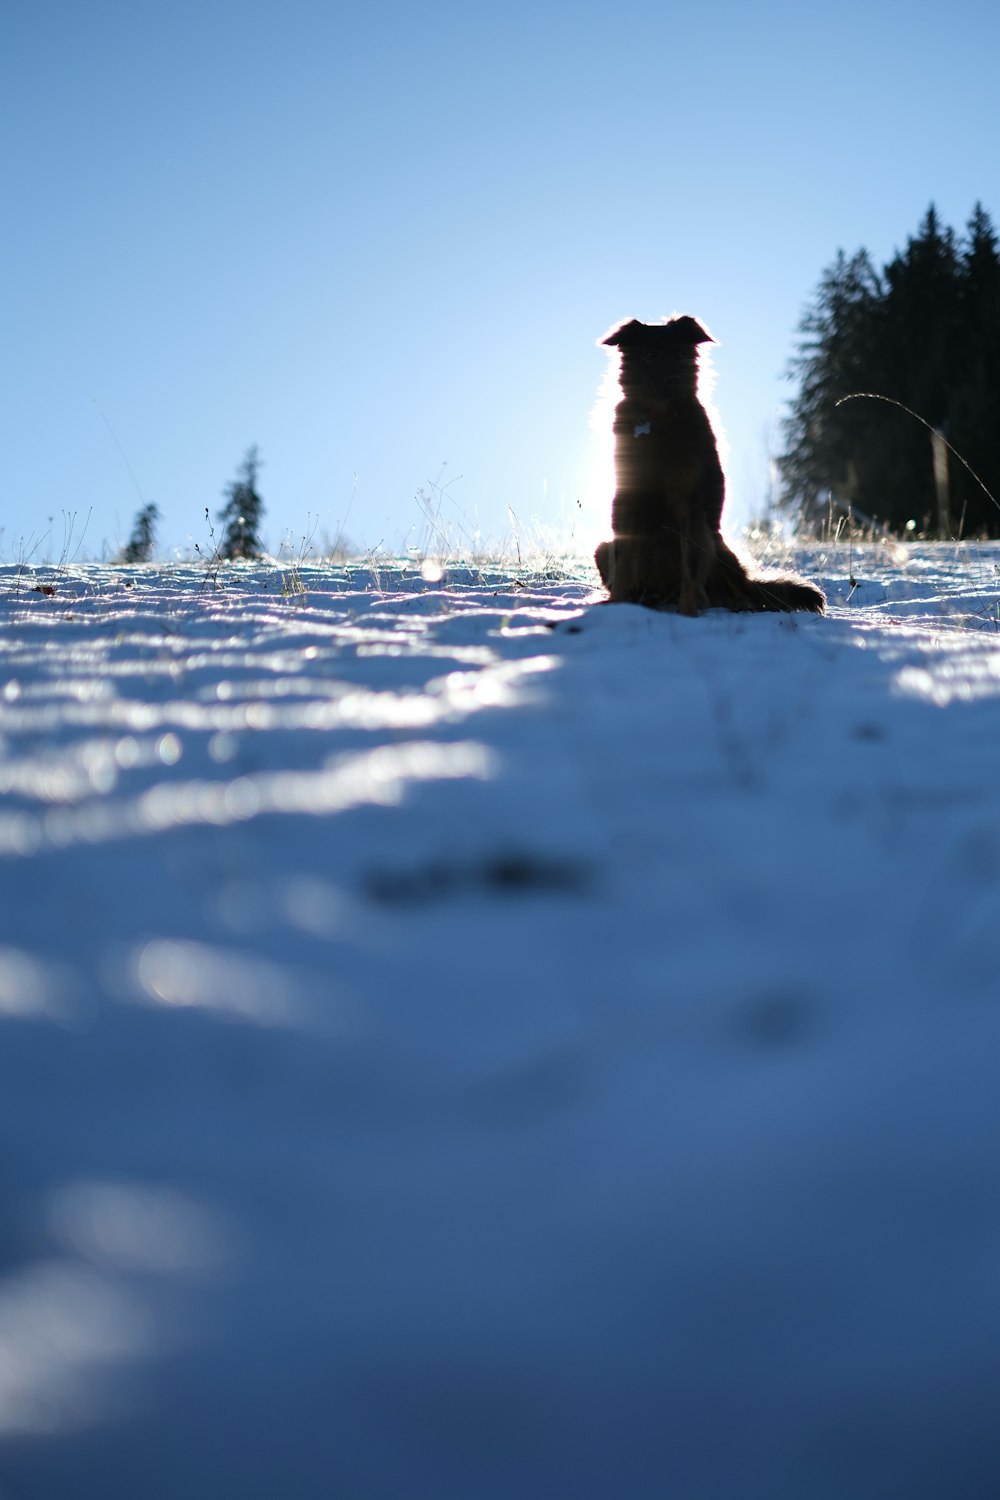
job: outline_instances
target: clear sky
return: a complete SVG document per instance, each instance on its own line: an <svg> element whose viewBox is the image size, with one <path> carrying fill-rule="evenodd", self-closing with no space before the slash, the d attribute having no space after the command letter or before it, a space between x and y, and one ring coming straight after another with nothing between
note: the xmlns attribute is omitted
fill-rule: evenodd
<svg viewBox="0 0 1000 1500"><path fill-rule="evenodd" d="M930 200L960 230L977 199L1000 221L1000 112L996 100L1000 10L992 0L921 3L658 3L337 4L308 0L178 0L155 6L113 0L10 2L0 7L3 245L0 291L1 561L34 547L58 557L70 515L90 557L119 548L144 500L160 506L160 556L208 543L205 507L214 515L248 445L260 445L268 545L345 531L358 547L422 545L428 532L416 492L440 480L444 522L499 543L510 533L510 507L527 542L538 528L589 543L606 527L611 493L589 423L607 361L594 342L613 321L693 312L715 332L715 399L728 437L729 525L735 529L763 504L798 318L835 251L866 246L880 265L914 232Z"/></svg>

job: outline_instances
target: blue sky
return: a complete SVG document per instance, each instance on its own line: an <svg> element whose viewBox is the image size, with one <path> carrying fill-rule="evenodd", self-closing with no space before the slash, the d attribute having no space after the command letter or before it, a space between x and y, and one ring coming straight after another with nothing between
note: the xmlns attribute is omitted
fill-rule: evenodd
<svg viewBox="0 0 1000 1500"><path fill-rule="evenodd" d="M729 524L734 530L762 505L798 318L835 251L866 246L880 265L914 231L930 200L959 229L978 198L1000 222L1000 120L994 99L1000 13L992 3L742 4L508 4L488 13L457 4L342 6L301 1L157 5L7 4L0 19L0 108L4 145L4 272L0 286L3 562L33 548L58 556L70 515L90 557L120 547L143 500L159 505L161 556L207 544L206 507L214 514L247 446L260 445L268 545L345 531L358 547L423 545L428 530L415 494L440 479L447 527L501 543L515 514L522 536L570 534L585 545L606 528L611 493L589 423L607 363L594 341L615 320L693 312L715 332L715 399L728 440Z"/></svg>

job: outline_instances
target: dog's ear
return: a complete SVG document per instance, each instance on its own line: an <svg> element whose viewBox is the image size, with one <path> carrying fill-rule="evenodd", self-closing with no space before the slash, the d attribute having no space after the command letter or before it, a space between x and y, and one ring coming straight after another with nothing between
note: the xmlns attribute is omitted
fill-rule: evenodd
<svg viewBox="0 0 1000 1500"><path fill-rule="evenodd" d="M695 345L706 342L716 342L713 336L694 318L688 315L683 315L670 319L665 326L670 329L677 342Z"/></svg>
<svg viewBox="0 0 1000 1500"><path fill-rule="evenodd" d="M616 346L622 346L635 342L640 331L645 331L646 326L634 318L615 325L598 341L601 345Z"/></svg>
<svg viewBox="0 0 1000 1500"><path fill-rule="evenodd" d="M647 325L636 319L627 320L613 326L599 341L601 345L624 347L634 345L646 337L653 337L667 331L671 342L694 346L707 342L716 342L712 334L696 319L688 315L681 315L670 319L664 324Z"/></svg>

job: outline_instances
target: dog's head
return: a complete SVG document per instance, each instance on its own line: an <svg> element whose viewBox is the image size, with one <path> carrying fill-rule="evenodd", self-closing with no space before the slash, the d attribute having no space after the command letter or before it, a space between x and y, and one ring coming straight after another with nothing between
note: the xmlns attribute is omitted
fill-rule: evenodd
<svg viewBox="0 0 1000 1500"><path fill-rule="evenodd" d="M633 319L614 326L599 341L604 345L618 348L621 356L620 383L626 396L668 396L680 388L695 391L698 349L701 344L715 342L713 336L693 316L681 315L661 324L648 325Z"/></svg>

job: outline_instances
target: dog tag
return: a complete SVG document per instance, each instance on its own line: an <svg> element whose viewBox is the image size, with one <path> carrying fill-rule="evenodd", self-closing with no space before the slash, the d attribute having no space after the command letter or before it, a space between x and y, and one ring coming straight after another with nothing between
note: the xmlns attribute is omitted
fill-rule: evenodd
<svg viewBox="0 0 1000 1500"><path fill-rule="evenodd" d="M650 434L651 430L651 424L648 420L635 426L633 436L637 437Z"/></svg>

